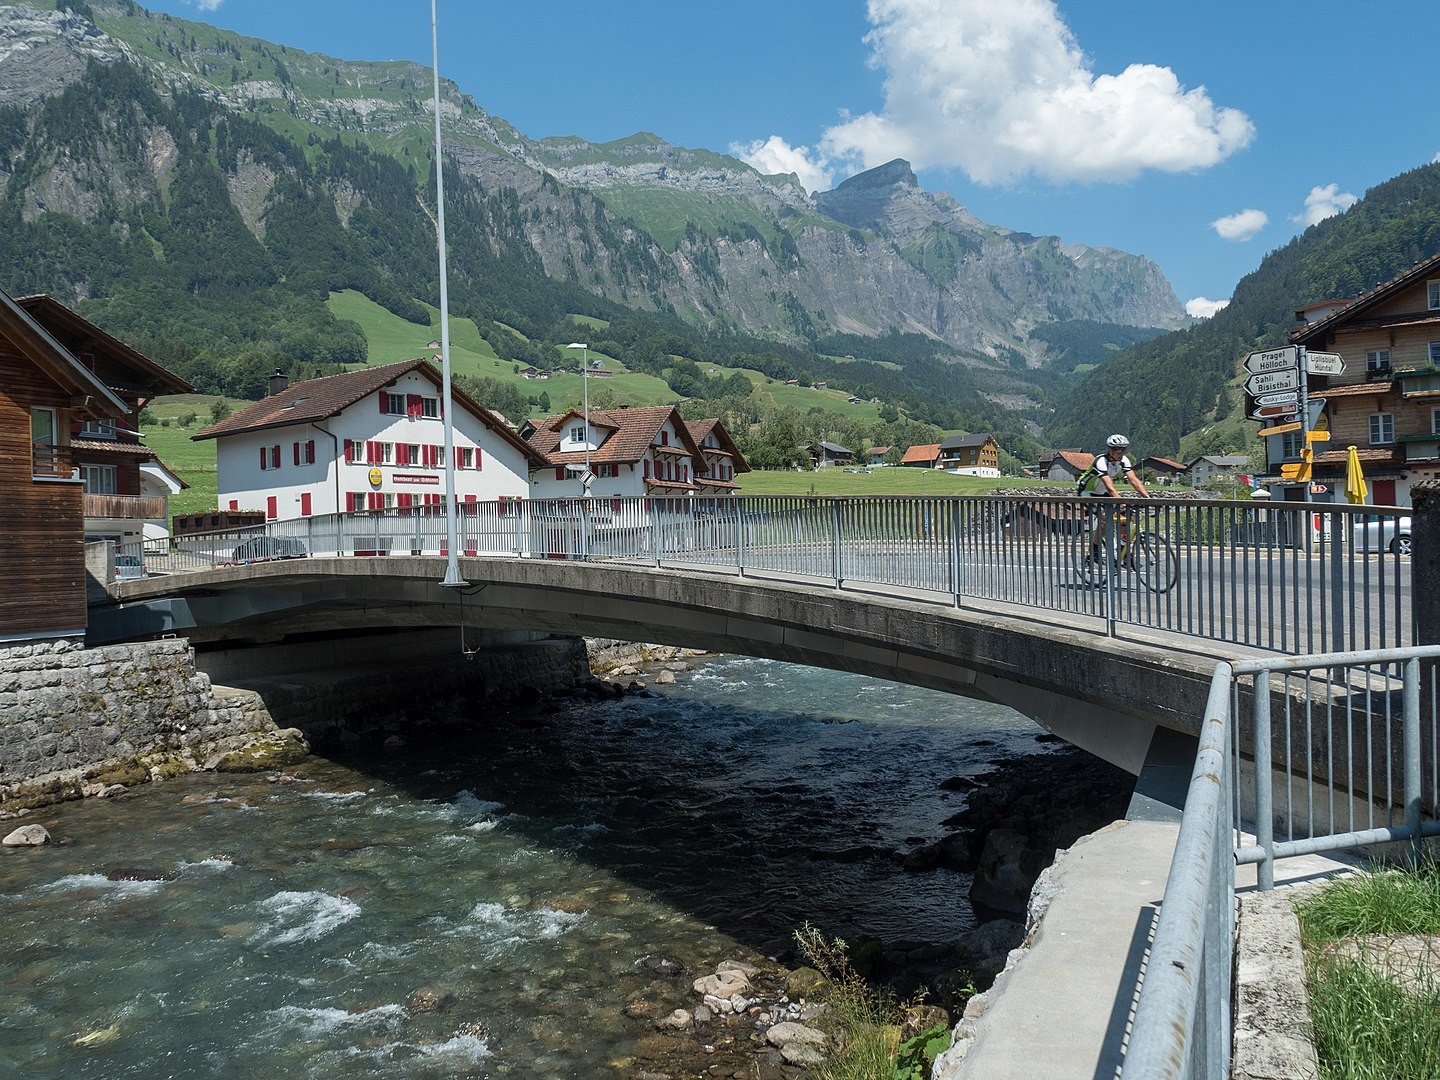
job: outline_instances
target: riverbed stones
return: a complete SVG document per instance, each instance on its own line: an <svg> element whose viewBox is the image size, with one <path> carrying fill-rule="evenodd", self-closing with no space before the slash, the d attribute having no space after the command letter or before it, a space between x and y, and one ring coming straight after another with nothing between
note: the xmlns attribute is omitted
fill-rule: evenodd
<svg viewBox="0 0 1440 1080"><path fill-rule="evenodd" d="M0 841L0 845L11 847L32 846L39 846L49 843L51 839L50 834L43 826L36 824L30 824L18 828L10 832Z"/></svg>

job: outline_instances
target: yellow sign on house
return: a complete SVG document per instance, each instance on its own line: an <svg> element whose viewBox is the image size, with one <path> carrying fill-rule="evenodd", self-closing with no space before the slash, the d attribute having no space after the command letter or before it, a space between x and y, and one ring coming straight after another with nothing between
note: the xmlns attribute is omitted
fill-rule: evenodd
<svg viewBox="0 0 1440 1080"><path fill-rule="evenodd" d="M377 467L373 467L369 472L369 481L372 486L378 488L382 485L383 478L383 474L381 469Z"/></svg>

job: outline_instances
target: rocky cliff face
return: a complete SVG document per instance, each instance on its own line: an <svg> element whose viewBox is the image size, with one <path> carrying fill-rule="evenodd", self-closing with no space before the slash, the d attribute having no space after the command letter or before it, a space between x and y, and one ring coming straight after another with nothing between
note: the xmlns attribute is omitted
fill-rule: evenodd
<svg viewBox="0 0 1440 1080"><path fill-rule="evenodd" d="M669 310L700 324L795 340L838 331L871 336L893 331L920 333L947 344L975 363L1042 364L1045 348L1029 334L1036 325L1056 319L1170 328L1184 323L1183 309L1157 266L1140 257L987 226L946 195L923 192L908 164L898 160L847 180L833 191L808 197L793 177L767 177L726 155L676 147L649 133L601 146L574 139L530 140L451 86L442 105L447 154L489 191L509 189L516 197L515 227L552 277L572 279L599 294L640 309ZM146 72L159 96L178 86L288 131L298 119L321 135L360 132L375 145L392 145L429 125L430 74L415 63L355 63L239 39L235 35L109 0L95 0L80 14L20 5L0 6L0 104L31 111L81 77L88 62L131 63ZM106 165L105 149L58 151L44 169L31 169L25 214L65 213L85 220L164 193L169 134L151 130L148 177L117 174ZM262 237L280 171L243 160L229 185L238 212L254 235ZM347 192L333 192L339 220L348 221ZM0 151L0 179L8 179L14 164Z"/></svg>

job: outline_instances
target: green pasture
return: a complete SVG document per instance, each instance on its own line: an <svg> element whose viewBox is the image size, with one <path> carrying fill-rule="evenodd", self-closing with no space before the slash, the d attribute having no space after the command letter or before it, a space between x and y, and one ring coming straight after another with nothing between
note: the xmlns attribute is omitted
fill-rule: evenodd
<svg viewBox="0 0 1440 1080"><path fill-rule="evenodd" d="M208 511L217 508L218 478L216 460L216 444L214 440L192 441L191 436L211 423L211 407L216 400L224 400L234 412L253 403L235 399L219 398L215 395L189 394L156 399L147 409L156 417L157 423L142 425L143 442L156 452L162 462L191 486L169 499L170 516ZM194 420L187 424L181 422L194 413Z"/></svg>
<svg viewBox="0 0 1440 1080"><path fill-rule="evenodd" d="M995 479L956 475L936 470L910 467L888 466L874 468L868 473L846 473L842 467L828 467L812 471L776 470L757 470L737 476L741 495L806 495L829 496L895 495L957 496L988 494L994 490L1030 487L1055 487L1044 482L1007 477Z"/></svg>

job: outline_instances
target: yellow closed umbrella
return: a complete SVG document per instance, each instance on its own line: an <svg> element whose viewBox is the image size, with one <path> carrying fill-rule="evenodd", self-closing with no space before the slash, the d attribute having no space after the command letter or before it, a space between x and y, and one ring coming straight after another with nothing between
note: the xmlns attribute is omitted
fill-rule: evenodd
<svg viewBox="0 0 1440 1080"><path fill-rule="evenodd" d="M1360 463L1356 445L1348 446L1346 473L1345 494L1348 502L1352 504L1364 504L1368 495L1368 489Z"/></svg>

